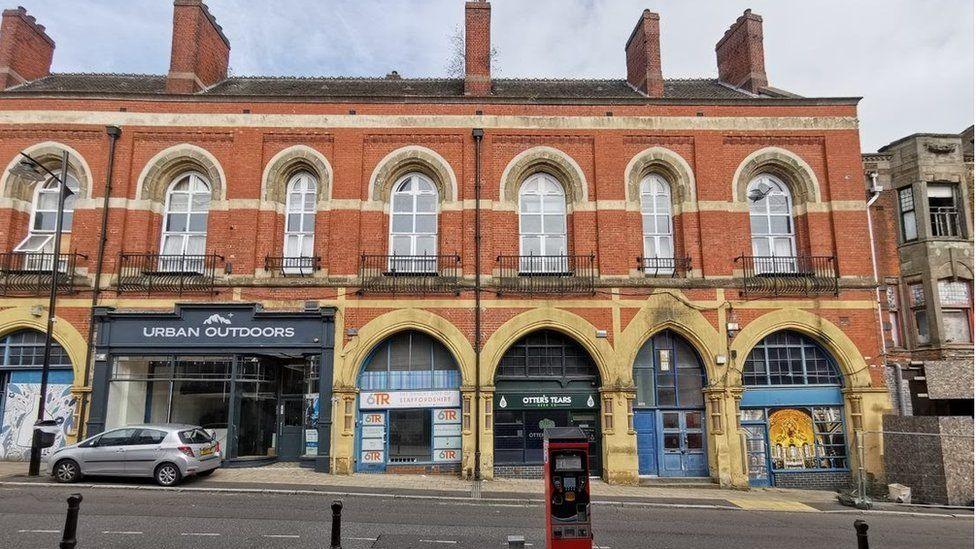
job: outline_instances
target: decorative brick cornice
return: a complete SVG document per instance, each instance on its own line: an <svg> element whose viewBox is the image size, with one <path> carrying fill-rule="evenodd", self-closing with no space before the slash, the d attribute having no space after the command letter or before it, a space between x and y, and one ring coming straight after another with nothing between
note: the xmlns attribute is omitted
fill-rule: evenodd
<svg viewBox="0 0 976 549"><path fill-rule="evenodd" d="M366 135L364 141L369 144L389 143L398 144L408 144L423 143L427 144L462 143L463 139L461 135L455 134L404 134L396 133L394 134L370 134Z"/></svg>
<svg viewBox="0 0 976 549"><path fill-rule="evenodd" d="M825 139L821 136L773 136L751 135L730 135L723 138L723 144L730 145L739 145L743 144L750 145L822 145Z"/></svg>
<svg viewBox="0 0 976 549"><path fill-rule="evenodd" d="M626 135L623 139L624 144L629 145L635 144L640 145L693 145L695 141L693 136L665 135Z"/></svg>
<svg viewBox="0 0 976 549"><path fill-rule="evenodd" d="M230 132L198 131L137 131L132 133L135 140L146 141L181 142L207 141L230 142L234 140L234 135Z"/></svg>
<svg viewBox="0 0 976 549"><path fill-rule="evenodd" d="M532 145L541 144L591 144L593 140L592 136L570 135L548 135L526 134L505 134L501 135L494 135L491 139L493 143L502 144L528 144Z"/></svg>
<svg viewBox="0 0 976 549"><path fill-rule="evenodd" d="M14 139L19 138L34 139L57 140L89 140L101 138L105 132L97 130L68 129L18 128L14 129L0 129L0 138L7 138Z"/></svg>
<svg viewBox="0 0 976 549"><path fill-rule="evenodd" d="M304 143L309 142L324 143L332 143L334 140L334 135L331 133L319 132L269 132L262 135L264 143Z"/></svg>

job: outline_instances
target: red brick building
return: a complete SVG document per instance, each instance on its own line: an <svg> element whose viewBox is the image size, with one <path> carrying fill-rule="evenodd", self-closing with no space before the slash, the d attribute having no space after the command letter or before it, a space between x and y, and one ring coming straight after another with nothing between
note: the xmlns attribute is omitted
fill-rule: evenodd
<svg viewBox="0 0 976 549"><path fill-rule="evenodd" d="M23 9L4 11L0 43L0 156L13 166L22 150L53 171L68 150L73 220L63 240L56 340L64 348L61 394L67 437L149 420L188 421L218 430L228 459L255 463L308 458L333 471L445 471L468 475L537 475L544 427L577 424L593 439L592 466L612 482L636 482L639 476L697 476L727 485L836 486L849 482L855 429L875 429L889 403L883 380L857 121L857 98L806 98L769 86L763 58L762 18L747 10L716 43L718 78L673 80L661 75L659 16L645 10L624 46L627 79L571 80L500 79L491 77L489 2L467 2L464 79L230 77L227 73L230 43L200 0L175 0L171 70L168 75L49 74L54 42ZM50 239L57 183L32 183L5 170L0 182L0 245L4 253L0 330L6 349L31 349L43 324L53 251ZM4 363L4 382L29 392L38 361ZM879 473L879 449L868 447L868 471Z"/></svg>

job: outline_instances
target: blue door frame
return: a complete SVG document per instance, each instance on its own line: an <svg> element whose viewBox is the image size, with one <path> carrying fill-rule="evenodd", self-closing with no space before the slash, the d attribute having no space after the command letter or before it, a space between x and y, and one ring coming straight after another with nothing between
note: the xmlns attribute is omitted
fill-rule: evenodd
<svg viewBox="0 0 976 549"><path fill-rule="evenodd" d="M651 409L649 410L635 410L634 423L637 438L638 468L639 475L669 477L708 477L708 466L704 409ZM664 428L664 415L677 416L677 423L675 427ZM699 421L699 427L689 427L687 419L690 414L697 414ZM669 436L669 445L674 448L666 448L664 436ZM695 439L696 434L700 437L700 449Z"/></svg>

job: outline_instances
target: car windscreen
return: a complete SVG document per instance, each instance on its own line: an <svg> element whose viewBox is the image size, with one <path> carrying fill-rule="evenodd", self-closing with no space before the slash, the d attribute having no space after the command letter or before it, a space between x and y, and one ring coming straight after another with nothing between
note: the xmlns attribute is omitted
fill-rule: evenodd
<svg viewBox="0 0 976 549"><path fill-rule="evenodd" d="M203 444L212 442L213 440L212 436L202 429L193 429L191 430L183 431L179 432L179 437L182 442L186 444Z"/></svg>

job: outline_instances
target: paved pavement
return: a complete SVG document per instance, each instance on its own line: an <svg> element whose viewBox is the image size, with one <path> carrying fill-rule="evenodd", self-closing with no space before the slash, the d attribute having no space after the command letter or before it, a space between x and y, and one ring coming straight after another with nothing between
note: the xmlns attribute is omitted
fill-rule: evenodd
<svg viewBox="0 0 976 549"><path fill-rule="evenodd" d="M93 489L76 486L8 485L0 486L0 547L49 548L57 545L64 519L65 497L76 490L84 494L79 524L79 548L237 548L241 547L282 548L328 547L331 498L320 494L244 493L203 491L149 490L108 487ZM596 546L610 549L711 548L747 547L759 549L856 547L853 521L860 517L868 521L871 546L892 549L930 547L949 549L973 547L973 517L925 516L899 516L855 513L802 513L701 508L667 508L617 504L595 504L593 514ZM342 548L347 549L374 549L503 548L507 535L524 535L529 549L542 549L542 505L534 502L504 502L492 500L418 499L350 495L344 496Z"/></svg>

